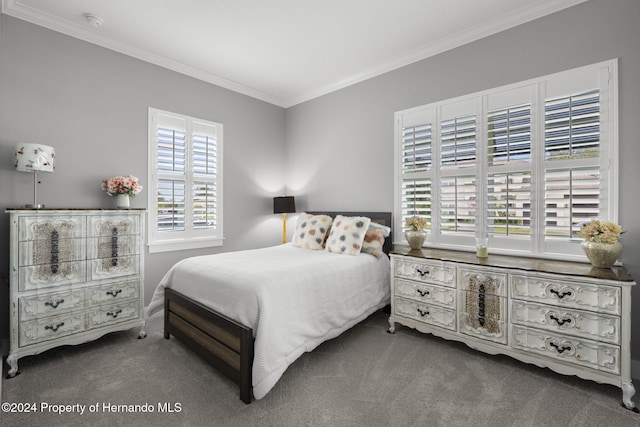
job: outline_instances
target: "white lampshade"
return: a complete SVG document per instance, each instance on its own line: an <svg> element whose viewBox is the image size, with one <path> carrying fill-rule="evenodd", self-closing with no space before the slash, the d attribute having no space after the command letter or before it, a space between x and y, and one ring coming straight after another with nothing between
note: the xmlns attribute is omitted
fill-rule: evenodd
<svg viewBox="0 0 640 427"><path fill-rule="evenodd" d="M43 171L44 172L54 172L55 156L55 151L53 147L45 145L39 144L26 143L16 145L15 152L16 161L15 162L15 167L18 171L33 172Z"/></svg>

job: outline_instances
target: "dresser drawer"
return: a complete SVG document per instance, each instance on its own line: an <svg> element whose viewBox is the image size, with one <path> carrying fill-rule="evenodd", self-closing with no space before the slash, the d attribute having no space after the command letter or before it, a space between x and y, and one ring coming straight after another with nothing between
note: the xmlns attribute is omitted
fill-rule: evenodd
<svg viewBox="0 0 640 427"><path fill-rule="evenodd" d="M86 281L85 261L70 262L55 264L48 264L20 267L18 275L18 289L22 291L51 288L66 284L80 283Z"/></svg>
<svg viewBox="0 0 640 427"><path fill-rule="evenodd" d="M133 300L135 301L124 302L119 304L109 304L92 309L87 312L87 324L89 329L106 326L140 317L140 301Z"/></svg>
<svg viewBox="0 0 640 427"><path fill-rule="evenodd" d="M110 258L116 258L122 256L138 255L140 251L138 236L125 235L120 236L103 236L87 239L87 259Z"/></svg>
<svg viewBox="0 0 640 427"><path fill-rule="evenodd" d="M584 338L616 344L620 344L620 317L584 311L568 309L563 307L555 307L528 302L514 301L512 303L511 316L512 322L519 325L538 328L557 333L561 333Z"/></svg>
<svg viewBox="0 0 640 427"><path fill-rule="evenodd" d="M110 236L138 235L140 231L139 216L123 215L119 215L114 215L92 216L88 218L88 237Z"/></svg>
<svg viewBox="0 0 640 427"><path fill-rule="evenodd" d="M460 314L460 332L469 335L503 344L507 344L507 299L500 296L467 291L461 291L460 295L458 311Z"/></svg>
<svg viewBox="0 0 640 427"><path fill-rule="evenodd" d="M460 289L465 291L482 292L486 294L495 295L506 297L507 295L507 274L496 272L489 270L477 270L465 268L460 268L459 273Z"/></svg>
<svg viewBox="0 0 640 427"><path fill-rule="evenodd" d="M450 310L434 305L421 303L400 298L394 298L394 304L395 314L401 316L417 320L424 323L455 331L456 325L456 316L454 310Z"/></svg>
<svg viewBox="0 0 640 427"><path fill-rule="evenodd" d="M20 323L19 340L19 346L21 347L46 341L81 332L85 330L85 311L73 312L58 316L48 317Z"/></svg>
<svg viewBox="0 0 640 427"><path fill-rule="evenodd" d="M88 306L94 306L106 303L115 303L132 298L139 299L140 280L136 280L134 281L122 282L107 284L99 286L94 286L86 289L86 302Z"/></svg>
<svg viewBox="0 0 640 427"><path fill-rule="evenodd" d="M69 289L68 291L46 294L41 294L25 297L19 297L20 317L20 321L25 321L39 317L42 318L48 316L62 314L71 311L84 309L84 289L74 290Z"/></svg>
<svg viewBox="0 0 640 427"><path fill-rule="evenodd" d="M545 356L565 362L615 374L620 374L620 349L616 346L568 336L512 325L511 347L517 349Z"/></svg>
<svg viewBox="0 0 640 427"><path fill-rule="evenodd" d="M421 260L416 262L396 259L394 263L394 274L398 277L408 279L450 287L455 287L455 267L436 261L425 261Z"/></svg>
<svg viewBox="0 0 640 427"><path fill-rule="evenodd" d="M19 258L18 260L19 266L25 266L80 261L85 259L85 239L65 238L62 239L53 239L25 241L19 242Z"/></svg>
<svg viewBox="0 0 640 427"><path fill-rule="evenodd" d="M537 277L532 277L514 274L511 279L511 297L515 299L540 302L558 306L619 315L621 311L621 288L604 285L597 285Z"/></svg>
<svg viewBox="0 0 640 427"><path fill-rule="evenodd" d="M112 258L102 258L90 260L88 261L90 270L88 276L90 277L87 279L92 281L124 276L137 275L140 273L139 256L135 255L136 256L120 256Z"/></svg>
<svg viewBox="0 0 640 427"><path fill-rule="evenodd" d="M456 306L456 291L452 288L422 283L400 279L396 279L394 294L400 297L426 303L434 304L455 310Z"/></svg>
<svg viewBox="0 0 640 427"><path fill-rule="evenodd" d="M44 217L33 216L31 217L20 217L18 225L18 237L19 241L37 240L50 240L51 238L64 239L82 238L85 237L85 216L80 216L66 216Z"/></svg>

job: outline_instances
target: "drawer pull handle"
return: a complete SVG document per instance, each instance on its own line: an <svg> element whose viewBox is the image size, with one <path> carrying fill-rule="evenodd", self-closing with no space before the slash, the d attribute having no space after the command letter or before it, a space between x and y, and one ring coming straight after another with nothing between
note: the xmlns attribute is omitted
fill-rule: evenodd
<svg viewBox="0 0 640 427"><path fill-rule="evenodd" d="M46 306L50 306L54 309L56 309L57 308L59 304L63 303L66 301L63 299L59 299L59 300L51 302L48 302L48 301L43 304Z"/></svg>
<svg viewBox="0 0 640 427"><path fill-rule="evenodd" d="M560 292L554 289L550 289L550 292L556 295L559 299L563 299L566 296L570 296L572 295L572 291Z"/></svg>
<svg viewBox="0 0 640 427"><path fill-rule="evenodd" d="M566 318L561 320L557 317L553 315L551 315L550 318L551 319L555 321L559 326L563 326L566 323L571 323L571 318Z"/></svg>
<svg viewBox="0 0 640 427"><path fill-rule="evenodd" d="M117 318L120 313L122 313L122 310L120 309L116 310L118 311L112 312L107 312L106 315L108 316L112 316L113 318Z"/></svg>
<svg viewBox="0 0 640 427"><path fill-rule="evenodd" d="M117 290L113 291L107 291L106 294L115 297L120 293L123 291L120 289Z"/></svg>
<svg viewBox="0 0 640 427"><path fill-rule="evenodd" d="M424 297L428 295L430 295L430 291L426 290L416 289L417 293L422 297Z"/></svg>
<svg viewBox="0 0 640 427"><path fill-rule="evenodd" d="M53 274L57 274L59 270L58 259L59 261L59 236L58 231L54 229L51 233L50 248L51 253L50 254L50 258L51 264L50 269Z"/></svg>
<svg viewBox="0 0 640 427"><path fill-rule="evenodd" d="M419 308L418 307L417 312L423 317L428 316L430 314L429 310L423 310Z"/></svg>
<svg viewBox="0 0 640 427"><path fill-rule="evenodd" d="M430 275L430 270L424 270L424 271L419 268L416 269L416 270L420 275L422 277Z"/></svg>
<svg viewBox="0 0 640 427"><path fill-rule="evenodd" d="M45 326L45 330L51 330L52 332L56 332L60 327L64 326L65 323L63 322L61 322L54 326L48 325Z"/></svg>
<svg viewBox="0 0 640 427"><path fill-rule="evenodd" d="M549 345L554 348L555 348L558 353L561 354L565 351L571 350L573 348L570 346L563 346L561 347L556 344L552 342Z"/></svg>
<svg viewBox="0 0 640 427"><path fill-rule="evenodd" d="M118 231L117 227L113 227L111 234L111 255L112 257L111 264L115 268L118 264Z"/></svg>

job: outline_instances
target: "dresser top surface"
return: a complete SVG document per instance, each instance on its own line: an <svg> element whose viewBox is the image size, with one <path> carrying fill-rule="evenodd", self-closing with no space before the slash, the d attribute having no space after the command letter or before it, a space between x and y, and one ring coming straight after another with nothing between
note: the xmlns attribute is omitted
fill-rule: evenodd
<svg viewBox="0 0 640 427"><path fill-rule="evenodd" d="M394 245L391 254L427 259L433 259L481 266L517 269L529 271L577 276L599 279L612 280L622 282L634 282L625 268L620 266L614 266L609 269L597 268L585 263L535 258L491 254L486 258L477 258L474 252L468 252L426 248L415 250L403 245Z"/></svg>

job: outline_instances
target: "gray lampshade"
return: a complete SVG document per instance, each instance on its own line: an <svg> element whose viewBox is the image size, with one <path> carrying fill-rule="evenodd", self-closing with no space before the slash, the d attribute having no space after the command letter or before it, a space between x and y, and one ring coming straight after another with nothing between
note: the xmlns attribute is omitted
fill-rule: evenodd
<svg viewBox="0 0 640 427"><path fill-rule="evenodd" d="M273 214L282 213L291 213L295 212L295 201L293 196L282 196L278 197L274 197L273 202Z"/></svg>

